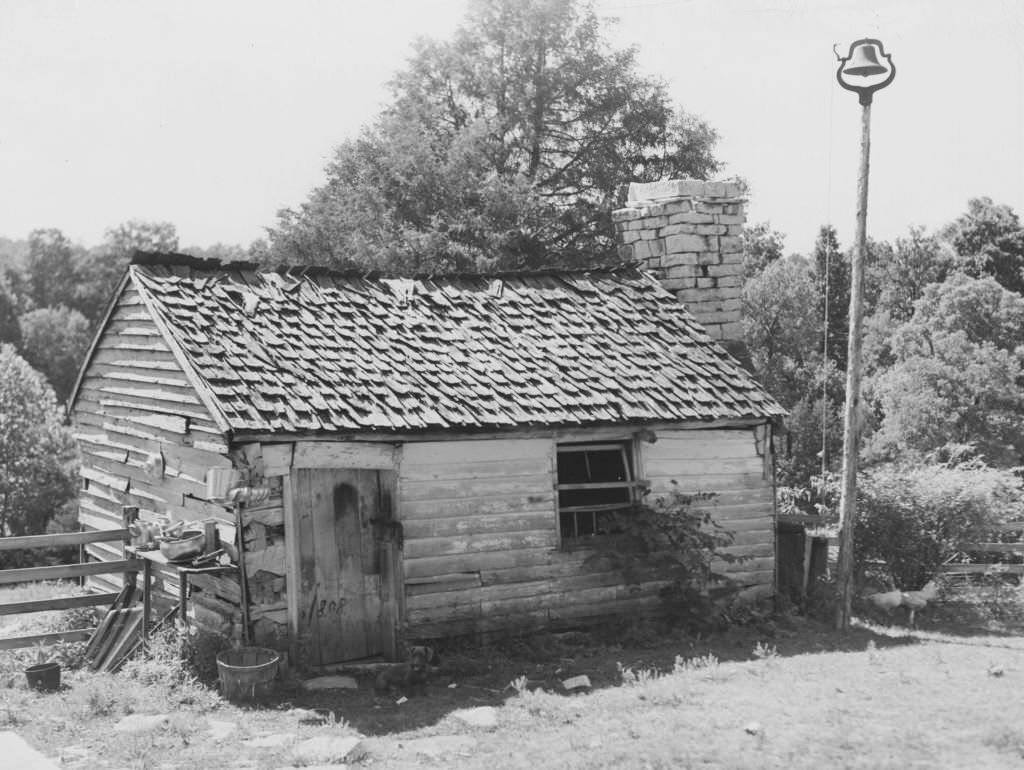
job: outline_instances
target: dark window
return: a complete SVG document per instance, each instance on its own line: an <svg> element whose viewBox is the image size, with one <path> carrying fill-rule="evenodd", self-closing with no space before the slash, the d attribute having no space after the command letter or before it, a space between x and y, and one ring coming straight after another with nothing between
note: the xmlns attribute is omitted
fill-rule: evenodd
<svg viewBox="0 0 1024 770"><path fill-rule="evenodd" d="M562 444L557 447L557 480L560 533L563 541L593 536L614 534L617 530L612 512L631 508L635 499L636 480L633 472L632 442L607 442L587 444Z"/></svg>

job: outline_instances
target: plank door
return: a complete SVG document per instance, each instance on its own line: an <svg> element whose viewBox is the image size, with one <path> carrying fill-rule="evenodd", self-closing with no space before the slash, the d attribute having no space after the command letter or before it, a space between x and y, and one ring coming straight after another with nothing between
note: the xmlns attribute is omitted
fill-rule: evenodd
<svg viewBox="0 0 1024 770"><path fill-rule="evenodd" d="M305 662L315 666L381 655L391 658L395 655L397 612L397 548L392 504L395 475L393 471L356 469L294 469L292 483L300 546L299 631Z"/></svg>

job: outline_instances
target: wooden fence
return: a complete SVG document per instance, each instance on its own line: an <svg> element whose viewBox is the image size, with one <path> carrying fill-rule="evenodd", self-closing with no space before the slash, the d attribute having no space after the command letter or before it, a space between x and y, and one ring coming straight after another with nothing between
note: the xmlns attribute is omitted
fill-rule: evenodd
<svg viewBox="0 0 1024 770"><path fill-rule="evenodd" d="M953 576L963 576L992 574L997 575L1024 575L1024 563L1008 563L1001 560L1008 556L1024 556L1024 521L1016 521L997 525L991 532L1018 532L1018 541L1009 543L1001 542L980 542L968 544L964 550L974 553L994 554L998 559L992 562L976 563L965 563L951 562L943 565L940 570L942 574Z"/></svg>
<svg viewBox="0 0 1024 770"><path fill-rule="evenodd" d="M143 568L139 560L126 559L107 562L88 562L48 566L0 570L0 585L78 578L91 575L113 573L136 573ZM126 529L109 530L0 538L0 551L23 549L38 549L87 544L96 542L123 541L129 536ZM119 595L115 592L60 597L40 600L0 603L0 616L110 604ZM38 644L50 644L61 641L81 641L89 638L96 628L75 630L17 637L0 638L0 650L28 647Z"/></svg>

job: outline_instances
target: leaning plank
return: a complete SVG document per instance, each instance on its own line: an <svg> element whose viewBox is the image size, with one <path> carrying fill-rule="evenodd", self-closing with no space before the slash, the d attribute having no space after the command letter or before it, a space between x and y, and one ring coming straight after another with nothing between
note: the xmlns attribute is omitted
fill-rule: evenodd
<svg viewBox="0 0 1024 770"><path fill-rule="evenodd" d="M122 630L101 668L102 671L116 671L125 660L129 651L134 648L140 637L143 614L143 608L136 607L128 610Z"/></svg>
<svg viewBox="0 0 1024 770"><path fill-rule="evenodd" d="M98 643L95 649L95 655L89 665L90 670L96 671L101 670L109 659L111 650L120 638L129 615L130 609L118 609L110 611L111 621L105 633Z"/></svg>
<svg viewBox="0 0 1024 770"><path fill-rule="evenodd" d="M139 572L142 568L142 561L129 559L106 562L13 569L0 571L0 585L45 580L55 580L92 575L119 572Z"/></svg>
<svg viewBox="0 0 1024 770"><path fill-rule="evenodd" d="M51 599L20 602L4 604L0 605L0 616L84 607L108 603L117 597L118 593L95 593L80 596L60 597Z"/></svg>
<svg viewBox="0 0 1024 770"><path fill-rule="evenodd" d="M54 632L43 634L0 639L0 650L16 649L34 646L40 644L50 644L60 642L74 642L83 641L89 638L96 629L91 628L70 631Z"/></svg>
<svg viewBox="0 0 1024 770"><path fill-rule="evenodd" d="M90 639L84 655L85 662L91 663L98 653L99 648L103 642L118 611L127 606L135 599L136 589L132 583L122 587L120 591L115 595L108 611Z"/></svg>

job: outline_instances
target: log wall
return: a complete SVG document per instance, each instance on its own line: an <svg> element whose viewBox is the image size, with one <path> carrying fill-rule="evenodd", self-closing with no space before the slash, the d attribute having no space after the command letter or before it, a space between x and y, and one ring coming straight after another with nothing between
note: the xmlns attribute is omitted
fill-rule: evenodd
<svg viewBox="0 0 1024 770"><path fill-rule="evenodd" d="M598 549L562 550L558 538L554 438L407 443L403 448L400 462L399 509L405 533L404 563L407 633L410 638L523 631L535 627L557 627L592 622L617 614L656 612L661 603L658 593L668 582L658 570L624 566ZM763 477L765 459L758 456L752 429L741 430L660 432L657 444L638 443L639 474L653 477L654 495L667 493L672 478L703 491L721 491L715 499L715 515L727 527L739 529L731 553L753 557L742 565L715 565L755 595L770 590L773 575L772 486Z"/></svg>
<svg viewBox="0 0 1024 770"><path fill-rule="evenodd" d="M650 503L658 498L669 499L674 488L683 494L710 493L715 496L701 506L711 511L713 520L734 535L733 545L722 550L741 559L730 564L719 561L712 565L716 572L725 574L743 588L743 595L756 598L773 594L775 564L774 537L774 490L768 427L700 430L658 431L656 443L642 445L642 473L651 484Z"/></svg>
<svg viewBox="0 0 1024 770"><path fill-rule="evenodd" d="M144 521L165 515L176 521L218 520L222 538L230 542L234 537L232 509L206 500L205 474L209 467L231 467L227 443L205 407L200 402L150 316L137 291L128 286L122 294L95 349L80 386L71 417L81 456L79 518L85 528L101 530L122 528L122 505L138 506ZM155 570L158 592L169 599L177 596L177 571L173 568ZM94 559L111 560L123 558L119 543L94 543L85 548ZM89 579L96 589L104 591L119 589L117 576L99 576Z"/></svg>

